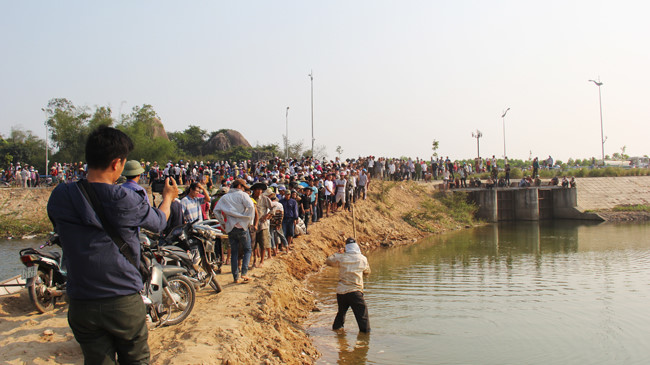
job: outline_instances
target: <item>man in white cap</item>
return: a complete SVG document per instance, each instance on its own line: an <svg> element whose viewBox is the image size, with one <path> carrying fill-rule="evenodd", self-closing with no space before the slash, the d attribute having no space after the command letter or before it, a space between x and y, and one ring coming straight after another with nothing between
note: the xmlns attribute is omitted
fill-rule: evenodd
<svg viewBox="0 0 650 365"><path fill-rule="evenodd" d="M326 264L330 266L337 266L340 268L339 275L339 282L336 289L337 297L338 311L333 324L333 330L337 330L343 327L348 308L352 307L360 332L370 332L369 317L368 312L363 293L363 274L370 274L370 267L366 257L362 254L358 245L353 238L347 238L345 248L340 253L336 253L326 259Z"/></svg>

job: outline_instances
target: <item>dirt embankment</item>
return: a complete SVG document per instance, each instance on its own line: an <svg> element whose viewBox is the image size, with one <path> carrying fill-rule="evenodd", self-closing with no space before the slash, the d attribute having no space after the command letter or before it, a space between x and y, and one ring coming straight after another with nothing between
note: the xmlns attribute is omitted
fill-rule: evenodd
<svg viewBox="0 0 650 365"><path fill-rule="evenodd" d="M190 317L179 325L151 330L149 341L152 353L152 363L159 364L311 364L320 356L301 325L314 307L314 297L304 288L303 281L307 274L318 271L328 255L338 250L345 237L353 235L352 214L348 212L338 212L309 227L310 234L299 237L294 241L294 252L265 261L264 267L253 269L250 273L254 280L247 284L233 284L229 268L224 266L224 272L219 278L224 288L223 293L215 294L208 288L198 292L196 304ZM50 314L39 315L32 309L27 292L0 299L0 362L48 364L59 363L78 364L83 362L82 354L67 324L65 305L61 305ZM397 184L376 182L372 187L368 200L357 202L355 210L357 238L365 252L378 246L410 242L427 234L405 223L402 217L409 212L419 209L421 203L432 196L434 186L414 183L401 183ZM450 219L442 219L434 224L440 233L448 227L462 228Z"/></svg>
<svg viewBox="0 0 650 365"><path fill-rule="evenodd" d="M50 221L47 216L46 206L52 190L52 186L47 188L4 188L0 189L0 237L5 238L20 238L24 236L41 235L46 233L52 230Z"/></svg>

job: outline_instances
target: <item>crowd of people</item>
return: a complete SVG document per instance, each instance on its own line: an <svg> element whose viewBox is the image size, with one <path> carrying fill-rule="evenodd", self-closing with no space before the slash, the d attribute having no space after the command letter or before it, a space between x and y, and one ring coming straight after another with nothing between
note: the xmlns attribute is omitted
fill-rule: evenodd
<svg viewBox="0 0 650 365"><path fill-rule="evenodd" d="M6 186L24 187L24 188L44 186L51 186L60 183L77 181L86 176L87 165L80 161L72 163L62 163L54 162L47 174L40 174L37 168L21 162L11 163L4 169L0 170L0 181Z"/></svg>
<svg viewBox="0 0 650 365"><path fill-rule="evenodd" d="M242 178L251 184L259 180L268 180L270 187L275 188L270 180L276 179L275 183L292 178L299 180L309 177L317 188L319 180L325 188L325 197L339 201L351 191L355 197L365 193L364 185L369 178L393 181L411 180L428 182L441 181L441 189L509 187L514 186L539 186L539 169L553 169L553 160L551 156L541 161L536 156L532 161L530 168L531 175L522 176L527 182L512 183L510 179L511 168L507 157L499 162L494 155L490 158L475 158L473 163L462 161L453 161L448 157L431 158L430 160L405 158L390 158L370 156L356 159L321 161L310 158L292 159L288 161L278 158L267 161L253 162L249 160L239 161L172 161L159 165L157 161L138 162L144 171L140 175L140 183L146 184L165 177L172 177L180 185L193 181L200 182L219 188L221 184L229 184L236 178ZM53 163L48 175L40 175L36 167L20 163L12 164L0 172L0 178L5 186L30 187L55 185L59 183L77 181L86 176L87 166L82 161L70 163ZM338 171L342 165L347 165L347 171L352 166L359 170L349 172L345 179L352 180L346 188L342 190L335 182L336 178L331 180L326 176L333 170ZM567 184L562 185L568 187L575 186L575 180L572 176ZM488 173L488 177L482 181L478 174ZM333 209L332 205L324 204L325 211ZM318 194L315 190L309 199L314 200ZM559 185L552 182L548 185Z"/></svg>
<svg viewBox="0 0 650 365"><path fill-rule="evenodd" d="M294 236L309 233L309 226L318 222L323 218L344 210L350 210L357 200L366 198L371 179L368 170L372 157L353 160L323 162L310 158L283 160L279 158L259 162L244 161L238 162L220 161L214 163L171 161L162 166L155 162L149 165L130 160L127 164L135 167L125 174L128 182L138 178L138 183L147 180L150 185L167 178L187 187L173 206L169 225L208 219L218 219L221 229L229 236L225 243L223 261L230 264L234 282L246 282L251 279L246 275L250 267L262 266L265 261L281 253L291 252Z"/></svg>

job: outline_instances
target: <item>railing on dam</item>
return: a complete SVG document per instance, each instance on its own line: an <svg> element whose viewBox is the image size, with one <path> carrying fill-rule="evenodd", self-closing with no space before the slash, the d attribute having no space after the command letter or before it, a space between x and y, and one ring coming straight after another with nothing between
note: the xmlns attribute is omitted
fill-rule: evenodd
<svg viewBox="0 0 650 365"><path fill-rule="evenodd" d="M468 194L468 198L478 206L477 217L491 222L521 220L532 221L550 219L601 219L595 214L581 212L577 208L577 188L545 187L529 187L527 188L511 188L477 189L465 190Z"/></svg>

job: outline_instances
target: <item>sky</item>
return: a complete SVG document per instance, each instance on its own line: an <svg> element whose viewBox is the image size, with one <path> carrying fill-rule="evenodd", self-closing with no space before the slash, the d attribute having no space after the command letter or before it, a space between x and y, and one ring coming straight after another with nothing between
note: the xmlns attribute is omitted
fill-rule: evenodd
<svg viewBox="0 0 650 365"><path fill-rule="evenodd" d="M650 154L647 139L650 128L650 46L650 27L647 23L650 1L497 1L379 1L116 1L0 1L0 134L7 136L13 127L25 129L45 138L43 109L51 98L66 98L78 106L110 106L115 117L145 103L153 106L168 131L180 131L194 124L210 132L224 128L239 130L251 144L280 143L288 122L290 140L311 147L311 94L309 72L313 72L313 130L316 146L324 146L331 159L338 145L343 149L342 157L377 156L431 158L433 140L439 140L439 154L455 159L477 157L477 139L471 133L480 130L480 156L504 156L504 125L505 147L508 158L553 157L557 159L601 157L601 137L598 87L587 80L600 78L606 155L620 152L623 145L630 156Z"/></svg>

